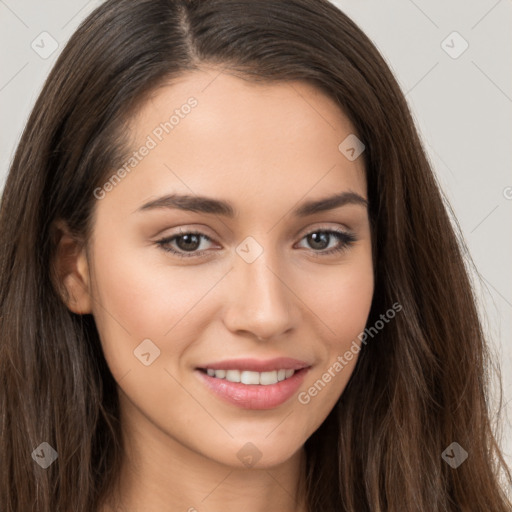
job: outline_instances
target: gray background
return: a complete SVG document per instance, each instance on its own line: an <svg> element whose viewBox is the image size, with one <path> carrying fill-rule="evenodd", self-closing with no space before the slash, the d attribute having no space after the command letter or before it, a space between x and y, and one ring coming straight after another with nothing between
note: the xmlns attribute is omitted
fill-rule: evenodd
<svg viewBox="0 0 512 512"><path fill-rule="evenodd" d="M503 445L508 461L512 465L512 429L510 425L510 411L512 407L512 347L511 342L512 312L512 235L511 224L512 202L512 79L512 0L451 1L433 0L336 0L335 4L353 18L374 42L388 62L406 95L439 181L453 208L483 283L475 281L485 326L502 367L506 408ZM0 186L3 187L9 163L31 108L51 67L66 41L79 24L101 1L65 0L47 0L40 2L25 0L0 0L0 70L0 108L2 113L0 127ZM59 47L49 56L43 55L57 42Z"/></svg>

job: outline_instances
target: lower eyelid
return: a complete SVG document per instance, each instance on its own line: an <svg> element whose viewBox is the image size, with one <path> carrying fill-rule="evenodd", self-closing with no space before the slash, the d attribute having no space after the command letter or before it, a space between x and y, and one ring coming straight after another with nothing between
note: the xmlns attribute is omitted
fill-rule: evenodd
<svg viewBox="0 0 512 512"><path fill-rule="evenodd" d="M358 240L353 233L334 229L318 228L303 234L299 241L300 242L313 233L323 232L328 234L332 237L336 238L338 242L337 246L331 248L316 251L311 249L310 251L316 256L320 256L342 251L349 248L349 246ZM209 242L215 242L212 238L205 234L198 232L188 231L183 231L181 232L157 241L156 244L164 251L183 257L200 257L206 255L209 251L208 249L198 250L189 252L172 248L165 248L166 245L169 245L177 239L185 235L195 235Z"/></svg>

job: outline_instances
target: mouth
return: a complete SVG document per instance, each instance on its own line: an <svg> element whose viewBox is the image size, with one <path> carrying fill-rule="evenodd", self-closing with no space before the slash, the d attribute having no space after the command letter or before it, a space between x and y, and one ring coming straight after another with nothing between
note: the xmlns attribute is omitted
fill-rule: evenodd
<svg viewBox="0 0 512 512"><path fill-rule="evenodd" d="M224 401L245 409L270 409L278 407L287 401L295 394L302 383L306 374L311 367L308 363L288 358L279 358L274 360L262 361L251 359L225 361L208 364L196 369L196 373L209 390Z"/></svg>
<svg viewBox="0 0 512 512"><path fill-rule="evenodd" d="M260 372L236 369L222 370L217 370L210 368L198 369L209 376L218 379L222 379L234 383L241 383L245 385L260 385L265 386L272 385L290 378L294 375L296 370L292 369L281 369L272 371Z"/></svg>

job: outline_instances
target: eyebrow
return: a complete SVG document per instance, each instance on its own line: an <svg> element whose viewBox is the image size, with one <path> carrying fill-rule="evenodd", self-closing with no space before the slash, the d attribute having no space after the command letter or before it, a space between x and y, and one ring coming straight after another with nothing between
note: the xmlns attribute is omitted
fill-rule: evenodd
<svg viewBox="0 0 512 512"><path fill-rule="evenodd" d="M144 211L163 208L177 209L202 213L218 215L233 218L238 216L238 212L230 202L203 196L191 195L169 194L150 201L144 204L135 211ZM306 217L320 212L327 211L351 204L360 205L366 208L368 207L368 201L360 195L354 192L347 191L316 200L308 200L292 211L292 215L299 217Z"/></svg>

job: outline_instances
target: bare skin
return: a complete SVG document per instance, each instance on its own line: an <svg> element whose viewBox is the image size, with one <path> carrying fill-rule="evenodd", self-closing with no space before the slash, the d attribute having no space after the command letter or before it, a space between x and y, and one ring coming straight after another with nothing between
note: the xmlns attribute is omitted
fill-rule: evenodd
<svg viewBox="0 0 512 512"><path fill-rule="evenodd" d="M130 141L135 152L151 137L158 143L134 168L96 202L92 241L82 251L65 232L61 242L61 262L63 281L70 295L68 307L77 314L93 313L108 365L118 384L126 455L116 496L125 512L217 512L308 512L303 497L304 443L325 419L344 390L357 360L357 355L331 377L326 385L305 404L298 400L299 392L306 393L351 346L365 326L374 290L369 219L365 205L356 202L305 216L295 216L292 211L305 202L347 192L367 198L363 156L350 162L337 147L355 129L333 101L311 85L302 82L254 84L217 69L204 68L156 91L132 120ZM307 362L309 368L297 393L277 407L255 410L231 404L210 391L197 369L214 361L243 358L263 360L286 356ZM233 217L163 207L139 210L143 204L170 193L206 196L230 202L238 214ZM192 95L198 102L160 142L153 131ZM332 235L326 235L324 246L307 235L336 229L353 234L356 240L330 255L325 253L345 243ZM190 249L191 239L177 238L163 246L158 241L192 231L201 232L196 249ZM134 353L145 339L151 340L144 353L153 361L146 365ZM245 447L256 462L249 465L240 452ZM163 247L191 255L180 258ZM260 252L251 263L243 256Z"/></svg>

